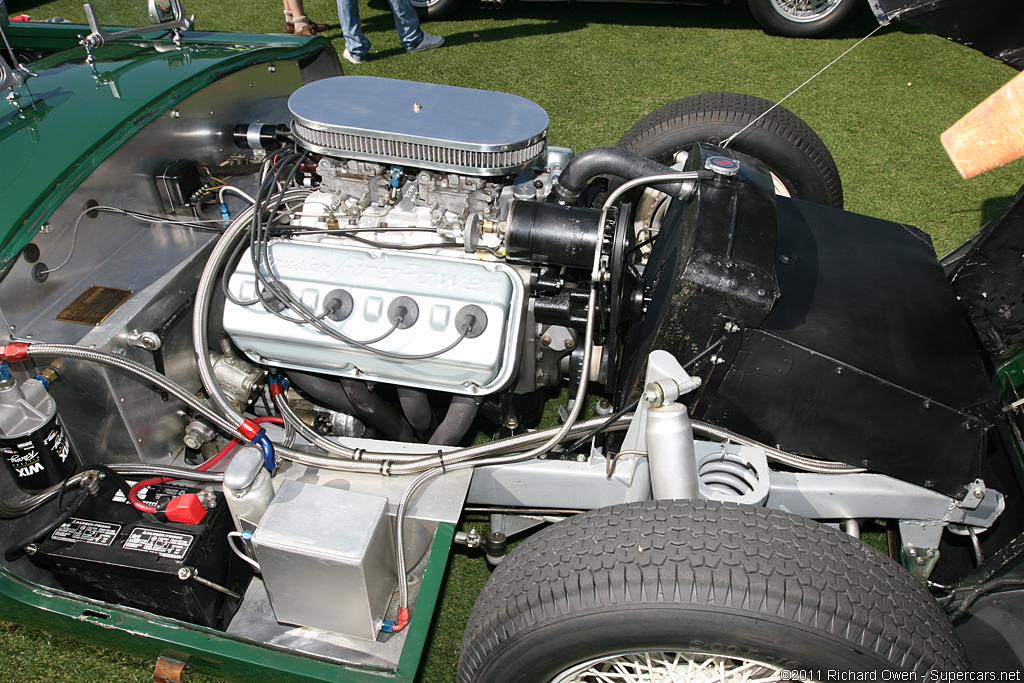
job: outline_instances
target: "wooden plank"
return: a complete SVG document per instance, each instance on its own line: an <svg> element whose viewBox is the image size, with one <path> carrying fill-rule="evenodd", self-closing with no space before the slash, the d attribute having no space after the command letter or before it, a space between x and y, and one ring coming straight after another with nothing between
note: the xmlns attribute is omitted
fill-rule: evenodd
<svg viewBox="0 0 1024 683"><path fill-rule="evenodd" d="M966 179L1024 156L1024 71L1015 77L978 105L941 135L941 141L960 175Z"/></svg>

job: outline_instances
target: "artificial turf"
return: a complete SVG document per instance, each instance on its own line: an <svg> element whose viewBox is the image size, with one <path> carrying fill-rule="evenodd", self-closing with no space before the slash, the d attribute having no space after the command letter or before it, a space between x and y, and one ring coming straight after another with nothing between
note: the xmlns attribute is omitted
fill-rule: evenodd
<svg viewBox="0 0 1024 683"><path fill-rule="evenodd" d="M511 92L536 100L551 114L550 142L579 150L613 143L637 120L660 105L691 94L716 91L747 93L773 100L781 98L877 26L866 7L839 35L824 40L774 38L761 33L742 3L704 7L668 5L509 2L501 11L483 10L469 4L452 21L428 23L424 28L447 38L445 48L414 54L402 54L385 0L362 0L363 27L375 46L367 64L344 66L346 73L419 80ZM1024 181L1024 162L1018 161L965 182L959 178L938 142L940 133L1017 72L965 47L896 25L882 29L785 103L811 125L832 151L843 180L847 209L918 226L932 235L938 253L946 252L996 214ZM0 624L0 681L37 682L151 681L152 664L23 627ZM487 571L480 556L456 551L419 679L424 683L454 681L462 628ZM261 32L279 32L284 24L279 2L186 1L200 29ZM39 19L57 16L84 22L81 0L7 0L10 15L24 13ZM314 21L337 24L337 8L326 0L308 0L305 8ZM101 17L116 17L130 4L138 17L144 2L121 2L111 10L106 2L97 3ZM344 46L339 28L326 33L340 54ZM211 680L190 672L187 681Z"/></svg>

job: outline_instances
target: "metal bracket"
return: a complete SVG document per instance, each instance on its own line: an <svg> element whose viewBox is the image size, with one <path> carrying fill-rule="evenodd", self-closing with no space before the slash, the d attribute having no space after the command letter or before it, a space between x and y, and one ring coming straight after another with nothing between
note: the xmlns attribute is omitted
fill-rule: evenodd
<svg viewBox="0 0 1024 683"><path fill-rule="evenodd" d="M985 497L987 493L985 482L981 479L977 479L967 486L968 490L963 499L957 506L965 510L973 510L977 509Z"/></svg>
<svg viewBox="0 0 1024 683"><path fill-rule="evenodd" d="M154 669L153 678L153 683L182 683L183 672L187 665L185 662L169 659L162 655L157 658Z"/></svg>
<svg viewBox="0 0 1024 683"><path fill-rule="evenodd" d="M149 26L140 27L113 32L108 32L101 27L91 3L85 3L84 10L92 33L81 39L80 44L87 50L87 62L91 63L91 50L101 47L108 41L140 35L156 31L169 30L174 33L174 43L180 43L180 31L191 29L194 17L186 17L181 0L159 0L167 3L167 8L161 8L160 17L173 17L169 20Z"/></svg>
<svg viewBox="0 0 1024 683"><path fill-rule="evenodd" d="M911 574L919 577L926 578L931 574L939 558L939 550L932 548L920 548L904 546L903 551L904 555L903 560L905 566Z"/></svg>
<svg viewBox="0 0 1024 683"><path fill-rule="evenodd" d="M942 534L946 527L945 523L923 520L899 520L900 535L902 540L902 562L905 568L913 575L925 579L930 576L939 558L939 545Z"/></svg>
<svg viewBox="0 0 1024 683"><path fill-rule="evenodd" d="M675 400L680 396L696 389L700 384L700 378L689 376L674 356L664 350L655 350L649 356L644 394L622 444L622 450L646 452L646 419L648 410L653 406L658 406Z"/></svg>

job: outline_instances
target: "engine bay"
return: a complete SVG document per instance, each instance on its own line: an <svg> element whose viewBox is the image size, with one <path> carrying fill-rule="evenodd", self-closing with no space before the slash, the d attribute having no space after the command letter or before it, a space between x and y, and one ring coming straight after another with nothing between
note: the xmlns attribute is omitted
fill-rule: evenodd
<svg viewBox="0 0 1024 683"><path fill-rule="evenodd" d="M492 565L503 561L510 536L590 510L627 502L689 498L767 507L819 519L858 536L857 519L896 519L903 562L923 581L934 575L947 528L972 539L994 525L1006 507L1002 493L985 485L983 461L995 403L971 335L923 239L878 223L879 242L906 256L929 286L905 291L950 342L921 376L953 358L964 363L954 391L907 372L898 352L885 364L868 344L850 358L848 338L822 340L806 330L837 310L800 293L811 279L825 293L831 262L808 245L830 244L842 255L852 232L835 212L776 197L772 175L755 158L700 144L671 168L602 148L581 154L547 143L548 115L530 100L500 93L358 76L306 80L295 63L248 67L215 84L246 95L226 104L211 85L141 130L74 190L0 282L0 320L12 340L3 350L11 369L0 380L0 425L9 477L0 479L6 569L38 584L349 666L395 672L414 619L428 629L452 541L482 548ZM898 411L900 420L849 448L852 397ZM805 413L791 412L797 387L849 381ZM455 532L466 505L489 513L490 535ZM927 452L909 454L901 433L932 430ZM970 539L943 553L973 560ZM881 317L900 319L898 300Z"/></svg>

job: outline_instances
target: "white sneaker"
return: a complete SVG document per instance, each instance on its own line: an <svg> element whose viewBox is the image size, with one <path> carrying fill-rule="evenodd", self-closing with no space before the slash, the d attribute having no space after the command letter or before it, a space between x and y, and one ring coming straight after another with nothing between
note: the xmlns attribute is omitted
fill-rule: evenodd
<svg viewBox="0 0 1024 683"><path fill-rule="evenodd" d="M366 58L361 58L354 55L346 48L343 52L343 57L352 63L357 64L365 63L367 61Z"/></svg>
<svg viewBox="0 0 1024 683"><path fill-rule="evenodd" d="M410 53L423 51L439 47L444 44L444 38L440 36L430 34L426 32L423 32L423 37L420 43L414 47L405 51Z"/></svg>

